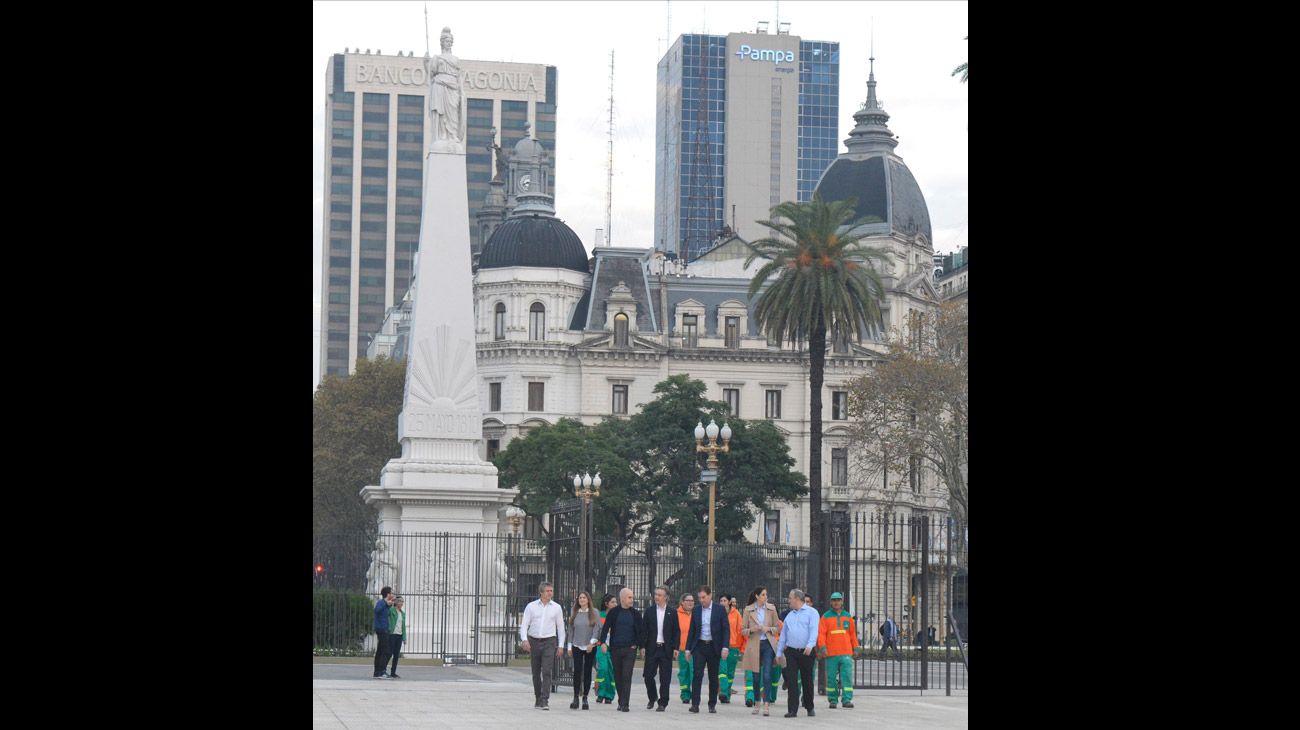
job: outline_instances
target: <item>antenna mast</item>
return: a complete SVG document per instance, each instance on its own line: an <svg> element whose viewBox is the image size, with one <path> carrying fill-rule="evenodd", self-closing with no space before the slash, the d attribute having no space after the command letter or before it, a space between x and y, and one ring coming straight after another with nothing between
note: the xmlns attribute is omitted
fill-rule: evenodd
<svg viewBox="0 0 1300 730"><path fill-rule="evenodd" d="M665 45L664 54L670 48L672 43L671 30L671 2L666 0L666 13L665 36L663 40L665 41Z"/></svg>
<svg viewBox="0 0 1300 730"><path fill-rule="evenodd" d="M611 48L610 77L609 115L607 167L607 195L606 224L605 245L609 246L612 239L612 192L613 158L614 110L614 50Z"/></svg>

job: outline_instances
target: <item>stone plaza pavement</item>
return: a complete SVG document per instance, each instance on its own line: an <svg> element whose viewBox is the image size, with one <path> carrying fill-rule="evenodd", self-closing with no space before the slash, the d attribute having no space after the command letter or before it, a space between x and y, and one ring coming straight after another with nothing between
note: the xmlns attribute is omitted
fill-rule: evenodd
<svg viewBox="0 0 1300 730"><path fill-rule="evenodd" d="M370 664L313 664L313 727L359 730L367 728L504 728L555 727L570 723L615 725L621 728L657 728L663 726L754 727L754 723L792 728L797 721L785 718L784 691L780 705L773 705L771 717L752 716L741 695L733 695L731 705L718 704L718 714L710 715L704 705L698 715L687 713L688 706L675 699L663 714L645 709L646 695L638 666L632 687L631 713L618 713L614 705L594 704L594 691L590 711L570 710L571 689L562 686L551 698L551 711L533 710L531 676L525 668L462 666L400 666L400 679L372 679ZM816 724L895 729L968 727L968 690L957 691L949 698L940 691L857 690L854 700L855 708L829 710L825 696L815 697L816 716L808 719L801 708L797 726Z"/></svg>

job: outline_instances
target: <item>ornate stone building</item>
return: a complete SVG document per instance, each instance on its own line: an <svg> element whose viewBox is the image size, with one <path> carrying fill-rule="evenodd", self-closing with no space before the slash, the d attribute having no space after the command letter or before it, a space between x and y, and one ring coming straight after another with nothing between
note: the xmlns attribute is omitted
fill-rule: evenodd
<svg viewBox="0 0 1300 730"><path fill-rule="evenodd" d="M723 239L693 261L671 260L647 241L644 248L596 247L589 257L578 236L554 214L545 149L527 137L513 146L506 170L499 170L477 219L486 241L474 273L475 314L485 459L536 427L568 416L593 425L606 417L630 415L653 398L654 384L682 372L706 383L710 398L726 402L741 419L769 419L787 438L798 469L807 474L809 430L808 353L771 342L759 332L747 291L756 264L743 268L749 248L738 238ZM928 309L936 304L930 219L918 184L894 149L898 142L885 124L889 118L877 102L872 74L868 98L859 111L845 151L824 173L817 189L825 199L856 198L858 216L876 215L881 222L869 224L870 244L890 250L894 259L881 271L888 292L883 307L885 329L902 327L910 311ZM849 473L847 386L852 379L871 372L885 351L880 340L861 333L841 333L829 343L825 369L822 467L825 503L833 510L865 508L879 482ZM808 545L810 519L807 498L758 517L746 536L752 541ZM889 484L916 485L891 500L896 511L939 509L944 501L934 474L889 475ZM401 306L391 309L382 344L371 348L371 355L401 352Z"/></svg>

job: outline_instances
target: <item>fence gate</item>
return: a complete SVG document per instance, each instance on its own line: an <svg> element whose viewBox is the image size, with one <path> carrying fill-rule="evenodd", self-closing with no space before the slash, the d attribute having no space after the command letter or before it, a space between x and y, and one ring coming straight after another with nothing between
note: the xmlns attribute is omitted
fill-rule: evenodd
<svg viewBox="0 0 1300 730"><path fill-rule="evenodd" d="M316 651L360 655L374 650L373 609L381 587L388 586L405 599L407 627L402 650L404 656L438 658L449 664L504 664L514 653L518 617L509 604L511 550L518 545L496 535L428 533L424 534L380 534L374 538L364 535L330 535L314 538L314 627Z"/></svg>
<svg viewBox="0 0 1300 730"><path fill-rule="evenodd" d="M547 579L554 585L554 600L561 602L567 621L571 610L571 603L579 590L583 589L580 568L586 536L581 524L583 520L583 503L576 499L557 501L550 513L550 538L547 544ZM573 660L567 655L556 660L552 689L553 693L557 685L573 686ZM599 601L599 595L592 597L593 602Z"/></svg>
<svg viewBox="0 0 1300 730"><path fill-rule="evenodd" d="M948 631L948 616L953 616L966 640L966 568L968 555L965 524L944 515L901 515L877 512L855 514L848 527L849 581L846 609L854 615L865 654L854 661L854 687L864 689L967 689L967 672L955 633ZM832 547L838 534L832 530ZM882 631L887 621L893 624Z"/></svg>

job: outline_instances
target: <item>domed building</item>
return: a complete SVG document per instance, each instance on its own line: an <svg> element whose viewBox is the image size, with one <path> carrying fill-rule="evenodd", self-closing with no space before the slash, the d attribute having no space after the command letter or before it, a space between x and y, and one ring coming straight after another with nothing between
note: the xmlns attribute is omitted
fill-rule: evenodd
<svg viewBox="0 0 1300 730"><path fill-rule="evenodd" d="M845 142L847 149L823 173L814 191L826 201L841 201L854 199L856 218L872 216L879 221L858 226L855 231L870 234L867 244L893 252L893 256L882 274L888 292L884 322L885 329L903 328L908 309L928 311L938 299L933 283L933 240L928 208L915 177L895 151L899 141L886 124L890 117L877 100L873 57L869 74L867 99L854 117L856 125Z"/></svg>
<svg viewBox="0 0 1300 730"><path fill-rule="evenodd" d="M499 172L478 219L487 237L477 262L475 281L475 317L484 412L485 457L490 459L497 448L536 425L555 422L564 390L566 354L576 337L570 333L573 316L588 293L591 278L587 252L577 234L554 214L545 148L529 136L514 145L504 176ZM502 419L505 412L516 412L518 417Z"/></svg>

